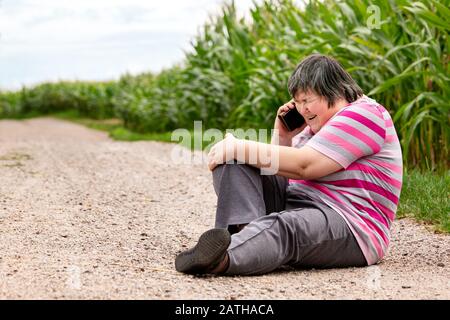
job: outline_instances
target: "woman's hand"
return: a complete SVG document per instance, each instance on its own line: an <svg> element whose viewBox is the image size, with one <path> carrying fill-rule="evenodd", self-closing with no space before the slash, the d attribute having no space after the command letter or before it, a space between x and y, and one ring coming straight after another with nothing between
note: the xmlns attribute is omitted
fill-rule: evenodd
<svg viewBox="0 0 450 320"><path fill-rule="evenodd" d="M291 146L292 138L302 131L306 126L306 124L302 125L301 127L297 128L292 131L288 131L287 129L281 121L278 116L292 109L297 108L293 100L292 100L279 107L277 112L274 127L274 129L278 130L278 136L279 140L277 144L287 146ZM272 137L272 144L274 144L274 137Z"/></svg>
<svg viewBox="0 0 450 320"><path fill-rule="evenodd" d="M237 140L231 133L227 133L222 141L220 141L211 148L208 154L208 166L211 171L218 165L234 159L236 151L236 145Z"/></svg>

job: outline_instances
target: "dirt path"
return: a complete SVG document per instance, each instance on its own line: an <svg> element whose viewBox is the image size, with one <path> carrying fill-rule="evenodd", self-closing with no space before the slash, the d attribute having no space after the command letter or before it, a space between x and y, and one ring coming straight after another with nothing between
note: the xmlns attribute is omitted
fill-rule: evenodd
<svg viewBox="0 0 450 320"><path fill-rule="evenodd" d="M193 245L201 233L213 225L216 199L210 174L204 164L176 164L171 159L173 145L153 142L116 142L109 139L105 133L92 130L67 122L46 118L24 121L0 121L0 299L91 299L368 299L450 299L450 236L434 234L411 220L404 219L394 222L390 252L379 265L365 268L322 270L284 270L268 275L256 277L193 277L177 273L173 266L174 257L182 248Z"/></svg>

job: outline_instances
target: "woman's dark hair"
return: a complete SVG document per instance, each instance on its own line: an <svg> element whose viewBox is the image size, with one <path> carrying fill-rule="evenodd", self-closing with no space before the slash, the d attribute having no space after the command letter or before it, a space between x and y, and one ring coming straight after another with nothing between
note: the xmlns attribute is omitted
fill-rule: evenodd
<svg viewBox="0 0 450 320"><path fill-rule="evenodd" d="M293 98L299 91L304 92L312 91L316 94L325 98L328 102L328 107L331 108L338 99L343 98L349 102L353 102L363 95L363 91L361 89L352 78L335 59L319 54L314 54L307 57L300 62L288 80L288 91Z"/></svg>

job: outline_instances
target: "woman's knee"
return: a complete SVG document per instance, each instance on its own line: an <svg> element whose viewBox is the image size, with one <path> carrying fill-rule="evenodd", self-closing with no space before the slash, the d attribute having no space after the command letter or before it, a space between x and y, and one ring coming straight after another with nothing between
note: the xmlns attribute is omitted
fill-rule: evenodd
<svg viewBox="0 0 450 320"><path fill-rule="evenodd" d="M244 163L237 163L235 159L233 163L227 163L221 164L215 167L212 171L213 177L217 177L221 175L224 171L226 172L235 173L235 172L239 173L258 170L258 169L254 167Z"/></svg>

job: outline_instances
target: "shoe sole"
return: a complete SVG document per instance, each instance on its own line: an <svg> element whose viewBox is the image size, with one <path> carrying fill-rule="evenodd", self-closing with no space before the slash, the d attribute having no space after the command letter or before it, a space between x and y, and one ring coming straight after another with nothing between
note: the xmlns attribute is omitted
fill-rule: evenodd
<svg viewBox="0 0 450 320"><path fill-rule="evenodd" d="M202 234L199 239L197 244L192 248L179 254L176 258L175 263L175 267L177 271L190 274L195 274L204 273L213 265L220 262L220 258L224 255L231 241L231 234L225 229L211 229Z"/></svg>

